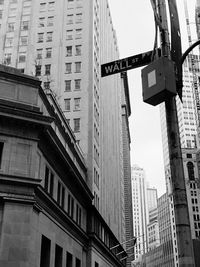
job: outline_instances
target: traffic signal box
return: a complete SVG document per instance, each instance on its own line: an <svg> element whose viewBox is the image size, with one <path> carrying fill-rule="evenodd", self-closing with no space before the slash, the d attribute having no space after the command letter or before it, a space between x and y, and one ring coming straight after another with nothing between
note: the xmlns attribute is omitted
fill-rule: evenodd
<svg viewBox="0 0 200 267"><path fill-rule="evenodd" d="M175 96L176 94L176 84L174 66L174 62L166 57L160 57L159 59L154 61L151 63L146 67L142 69L142 77L143 97L143 101L154 106L155 106L161 103L170 97Z"/></svg>

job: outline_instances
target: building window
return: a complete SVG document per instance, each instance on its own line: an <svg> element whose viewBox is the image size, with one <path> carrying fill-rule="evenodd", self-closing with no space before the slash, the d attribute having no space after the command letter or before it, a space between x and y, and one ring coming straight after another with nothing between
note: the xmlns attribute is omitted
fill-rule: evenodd
<svg viewBox="0 0 200 267"><path fill-rule="evenodd" d="M53 32L47 32L47 40L45 41L50 42L52 41Z"/></svg>
<svg viewBox="0 0 200 267"><path fill-rule="evenodd" d="M194 172L194 166L192 162L188 162L187 164L188 176L190 180L194 180L195 179Z"/></svg>
<svg viewBox="0 0 200 267"><path fill-rule="evenodd" d="M26 53L25 52L21 52L20 54L19 52L19 63L27 61L26 60Z"/></svg>
<svg viewBox="0 0 200 267"><path fill-rule="evenodd" d="M80 73L81 71L81 62L75 62L75 71L76 73Z"/></svg>
<svg viewBox="0 0 200 267"><path fill-rule="evenodd" d="M65 111L70 111L70 105L71 99L70 98L68 99L64 99L64 105Z"/></svg>
<svg viewBox="0 0 200 267"><path fill-rule="evenodd" d="M75 120L74 118L74 132L80 132L80 118L76 118Z"/></svg>
<svg viewBox="0 0 200 267"><path fill-rule="evenodd" d="M2 167L2 163L3 153L4 143L2 142L0 142L0 170Z"/></svg>
<svg viewBox="0 0 200 267"><path fill-rule="evenodd" d="M42 235L41 245L40 262L40 267L49 267L50 265L50 255L51 245L51 241L49 239Z"/></svg>
<svg viewBox="0 0 200 267"><path fill-rule="evenodd" d="M76 208L76 222L80 227L81 225L81 221L82 213L81 209L77 203Z"/></svg>
<svg viewBox="0 0 200 267"><path fill-rule="evenodd" d="M46 66L45 64L45 75L50 75L51 69L51 64L47 64Z"/></svg>
<svg viewBox="0 0 200 267"><path fill-rule="evenodd" d="M66 33L66 40L72 40L73 36L73 30L67 30Z"/></svg>
<svg viewBox="0 0 200 267"><path fill-rule="evenodd" d="M14 30L14 22L10 22L9 24L8 22L8 32L13 32Z"/></svg>
<svg viewBox="0 0 200 267"><path fill-rule="evenodd" d="M5 45L7 47L12 47L13 43L13 38L12 37L10 38L6 38Z"/></svg>
<svg viewBox="0 0 200 267"><path fill-rule="evenodd" d="M65 80L65 91L69 91L67 92L71 91L71 80Z"/></svg>
<svg viewBox="0 0 200 267"><path fill-rule="evenodd" d="M20 39L20 45L23 46L27 46L28 44L28 36L21 36Z"/></svg>
<svg viewBox="0 0 200 267"><path fill-rule="evenodd" d="M40 12L41 12L45 11L46 7L46 3L40 3Z"/></svg>
<svg viewBox="0 0 200 267"><path fill-rule="evenodd" d="M35 75L37 76L41 76L41 65L36 65L35 68Z"/></svg>
<svg viewBox="0 0 200 267"><path fill-rule="evenodd" d="M76 23L81 23L82 21L82 13L78 13L77 15L76 13Z"/></svg>
<svg viewBox="0 0 200 267"><path fill-rule="evenodd" d="M47 19L47 26L49 27L53 26L53 22L54 18L53 16L49 17Z"/></svg>
<svg viewBox="0 0 200 267"><path fill-rule="evenodd" d="M75 111L80 110L80 100L82 99L78 98L74 98L74 109Z"/></svg>
<svg viewBox="0 0 200 267"><path fill-rule="evenodd" d="M0 0L0 5L3 5L4 4L4 0Z"/></svg>
<svg viewBox="0 0 200 267"><path fill-rule="evenodd" d="M52 56L52 48L46 48L46 58L51 58Z"/></svg>
<svg viewBox="0 0 200 267"><path fill-rule="evenodd" d="M21 14L26 15L30 14L31 10L30 6L24 6L23 9L23 13Z"/></svg>
<svg viewBox="0 0 200 267"><path fill-rule="evenodd" d="M13 17L17 15L16 14L17 9L14 7L15 8L10 8L9 13L9 17Z"/></svg>
<svg viewBox="0 0 200 267"><path fill-rule="evenodd" d="M3 15L3 10L0 10L0 19L2 19Z"/></svg>
<svg viewBox="0 0 200 267"><path fill-rule="evenodd" d="M40 16L39 21L38 27L41 28L45 26L45 22L44 24L45 20L45 17L41 17Z"/></svg>
<svg viewBox="0 0 200 267"><path fill-rule="evenodd" d="M48 90L49 88L50 90L50 81L46 81L48 82L44 82L44 89Z"/></svg>
<svg viewBox="0 0 200 267"><path fill-rule="evenodd" d="M72 217L73 220L74 212L74 201L73 197L69 194L68 195L68 210L67 211L70 217Z"/></svg>
<svg viewBox="0 0 200 267"><path fill-rule="evenodd" d="M6 53L4 56L4 62L2 62L6 65L10 65L11 63L11 53Z"/></svg>
<svg viewBox="0 0 200 267"><path fill-rule="evenodd" d="M72 72L71 71L72 63L65 63L66 74L67 72L68 74Z"/></svg>
<svg viewBox="0 0 200 267"><path fill-rule="evenodd" d="M81 50L82 46L80 45L76 45L75 48L75 54L76 56L80 56L81 54Z"/></svg>
<svg viewBox="0 0 200 267"><path fill-rule="evenodd" d="M74 266L78 267L81 267L81 263L80 259L76 258L76 265Z"/></svg>
<svg viewBox="0 0 200 267"><path fill-rule="evenodd" d="M49 2L48 9L49 11L53 11L55 7L55 2L53 1L54 2Z"/></svg>
<svg viewBox="0 0 200 267"><path fill-rule="evenodd" d="M66 267L72 267L73 265L73 257L71 253L67 252L66 255Z"/></svg>
<svg viewBox="0 0 200 267"><path fill-rule="evenodd" d="M44 187L47 192L52 196L53 196L54 184L54 175L48 167L46 165L45 172L45 178Z"/></svg>
<svg viewBox="0 0 200 267"><path fill-rule="evenodd" d="M57 201L60 206L64 209L65 197L65 188L60 184L62 183L58 182L57 193Z"/></svg>
<svg viewBox="0 0 200 267"><path fill-rule="evenodd" d="M67 24L73 24L73 14L69 14L68 16L67 14Z"/></svg>
<svg viewBox="0 0 200 267"><path fill-rule="evenodd" d="M60 246L56 244L55 249L55 265L53 266L58 267L62 267L62 262L63 254L63 250Z"/></svg>
<svg viewBox="0 0 200 267"><path fill-rule="evenodd" d="M25 71L25 69L23 68L21 68L19 69L21 73L24 73Z"/></svg>
<svg viewBox="0 0 200 267"><path fill-rule="evenodd" d="M78 39L82 38L82 29L76 29L76 37L74 38Z"/></svg>
<svg viewBox="0 0 200 267"><path fill-rule="evenodd" d="M38 59L42 59L42 53L43 49L37 49L36 54L36 58Z"/></svg>
<svg viewBox="0 0 200 267"><path fill-rule="evenodd" d="M81 79L76 79L75 82L75 90L81 90Z"/></svg>
<svg viewBox="0 0 200 267"><path fill-rule="evenodd" d="M66 56L72 56L72 46L67 46L66 49Z"/></svg>
<svg viewBox="0 0 200 267"><path fill-rule="evenodd" d="M28 30L29 26L29 21L22 21L21 26L21 30Z"/></svg>
<svg viewBox="0 0 200 267"><path fill-rule="evenodd" d="M44 38L44 33L38 33L38 43L39 43L43 42Z"/></svg>

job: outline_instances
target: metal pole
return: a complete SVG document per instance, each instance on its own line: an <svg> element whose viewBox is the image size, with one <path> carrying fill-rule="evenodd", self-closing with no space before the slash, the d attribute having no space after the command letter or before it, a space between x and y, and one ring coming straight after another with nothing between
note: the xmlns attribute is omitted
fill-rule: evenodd
<svg viewBox="0 0 200 267"><path fill-rule="evenodd" d="M176 227L177 240L179 259L179 267L194 267L195 265L194 261L193 246L190 227L188 207L184 174L182 158L182 154L180 140L178 121L177 110L176 105L176 101L175 96L165 101L167 132L169 153L171 176L172 192L174 203L174 207ZM170 57L170 50L168 28L166 9L165 0L158 0L158 12L162 27L160 30L161 46L162 56Z"/></svg>

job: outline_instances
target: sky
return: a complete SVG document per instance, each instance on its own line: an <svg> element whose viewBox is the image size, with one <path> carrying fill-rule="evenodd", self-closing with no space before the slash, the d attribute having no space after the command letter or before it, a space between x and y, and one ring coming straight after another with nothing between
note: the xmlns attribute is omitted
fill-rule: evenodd
<svg viewBox="0 0 200 267"><path fill-rule="evenodd" d="M129 88L131 107L131 117L129 118L129 122L131 138L131 165L136 164L143 168L146 175L146 179L149 183L151 187L157 188L159 196L166 192L162 145L160 119L159 106L152 106L143 102L142 97L141 72L141 68L138 68L128 71ZM153 11L151 5L150 0L109 0L109 4L114 28L117 36L120 58L123 58L139 54L153 49L155 34ZM184 26L185 22L182 17L182 13L181 5L183 5L183 0L177 0L177 4L180 5L179 16L180 24ZM190 10L194 10L194 6L195 0L189 0L188 2ZM183 26L183 32L187 30ZM188 45L186 41L185 45L186 49Z"/></svg>

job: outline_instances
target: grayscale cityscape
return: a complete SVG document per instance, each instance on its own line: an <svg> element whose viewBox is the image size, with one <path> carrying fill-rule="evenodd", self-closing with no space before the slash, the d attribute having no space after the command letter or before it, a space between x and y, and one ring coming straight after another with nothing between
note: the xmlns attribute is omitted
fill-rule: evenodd
<svg viewBox="0 0 200 267"><path fill-rule="evenodd" d="M0 267L200 267L200 0L9 0L0 0Z"/></svg>

